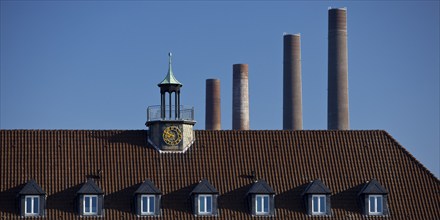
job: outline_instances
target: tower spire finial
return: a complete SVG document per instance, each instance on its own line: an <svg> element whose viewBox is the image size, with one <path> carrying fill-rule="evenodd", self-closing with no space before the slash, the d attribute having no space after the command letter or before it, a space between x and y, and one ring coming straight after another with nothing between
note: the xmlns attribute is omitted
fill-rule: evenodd
<svg viewBox="0 0 440 220"><path fill-rule="evenodd" d="M173 74L172 69L172 53L170 52L168 53L169 59L169 65L168 74L174 75ZM171 76L173 77L175 76Z"/></svg>
<svg viewBox="0 0 440 220"><path fill-rule="evenodd" d="M170 52L168 53L169 59L169 64L171 67L172 57L172 53Z"/></svg>
<svg viewBox="0 0 440 220"><path fill-rule="evenodd" d="M170 52L168 53L169 59L169 67L168 72L164 80L160 83L157 85L160 86L166 84L173 84L182 86L182 85L175 77L172 70L172 53Z"/></svg>

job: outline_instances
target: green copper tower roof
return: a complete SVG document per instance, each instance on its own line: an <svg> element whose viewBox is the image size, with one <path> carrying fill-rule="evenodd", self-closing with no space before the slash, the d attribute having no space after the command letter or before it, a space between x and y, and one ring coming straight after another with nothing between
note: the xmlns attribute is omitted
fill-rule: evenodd
<svg viewBox="0 0 440 220"><path fill-rule="evenodd" d="M158 86L170 84L177 85L183 86L182 85L175 77L172 71L172 67L171 62L172 53L169 53L169 67L168 72L164 80L158 84Z"/></svg>

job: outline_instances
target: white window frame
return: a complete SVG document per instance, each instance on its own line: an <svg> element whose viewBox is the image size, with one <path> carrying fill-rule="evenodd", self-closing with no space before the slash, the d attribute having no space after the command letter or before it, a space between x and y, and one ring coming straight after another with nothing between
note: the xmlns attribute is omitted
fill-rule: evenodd
<svg viewBox="0 0 440 220"><path fill-rule="evenodd" d="M29 196L25 196L25 203L24 208L25 212L25 216L39 216L40 214L40 205L41 205L39 196L35 195L27 195ZM31 210L28 210L27 207L28 199L31 199ZM34 205L36 199L38 202L38 206L37 204L36 211Z"/></svg>
<svg viewBox="0 0 440 220"><path fill-rule="evenodd" d="M84 195L83 198L83 215L97 215L99 211L99 204L98 195ZM93 211L93 198L97 199L96 200L96 212ZM86 212L86 200L89 200L89 212Z"/></svg>
<svg viewBox="0 0 440 220"><path fill-rule="evenodd" d="M383 215L383 211L384 205L383 195L369 195L368 198L368 211L369 215ZM374 199L374 207L371 207L371 199ZM376 202L380 199L381 201L381 205L382 206L378 207L378 202ZM373 211L371 211L371 208L373 208ZM380 211L379 209L380 207Z"/></svg>
<svg viewBox="0 0 440 220"><path fill-rule="evenodd" d="M199 195L198 196L198 214L203 215L208 215L212 214L213 208L213 196L209 194L201 194ZM210 202L209 207L210 205L211 209L209 212L208 207L208 198L210 198ZM201 205L200 205L203 201L205 210L201 210Z"/></svg>
<svg viewBox="0 0 440 220"><path fill-rule="evenodd" d="M312 215L325 215L326 213L326 205L327 207L326 200L326 195L312 195L312 204L311 208L312 212L311 211ZM316 211L314 210L315 204L315 198L317 198L318 202L317 200L318 204L317 203L318 210ZM321 204L321 200L324 200L324 206L323 210L325 211L321 211L322 209Z"/></svg>
<svg viewBox="0 0 440 220"><path fill-rule="evenodd" d="M156 206L155 195L141 195L140 210L141 215L154 215L155 213ZM144 210L144 198L147 198L147 210ZM152 201L153 203L153 210L150 210L150 206Z"/></svg>
<svg viewBox="0 0 440 220"><path fill-rule="evenodd" d="M270 200L269 195L256 195L255 198L255 211L256 215L268 215L270 211ZM261 201L261 210L258 210L258 205L260 199ZM265 205L264 200L267 200L267 211L265 211Z"/></svg>

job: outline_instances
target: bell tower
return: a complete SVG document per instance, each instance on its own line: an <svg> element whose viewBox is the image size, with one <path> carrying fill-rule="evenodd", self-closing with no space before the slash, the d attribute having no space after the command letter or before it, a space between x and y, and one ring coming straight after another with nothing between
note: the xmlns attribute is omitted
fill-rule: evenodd
<svg viewBox="0 0 440 220"><path fill-rule="evenodd" d="M181 153L186 151L191 146L194 141L194 132L193 128L196 122L194 120L194 108L192 107L184 106L180 104L180 90L183 85L175 78L172 69L172 54L169 52L169 66L167 76L158 85L160 88L161 101L159 106L149 106L147 109L147 120L146 125L149 129L148 136L148 140L151 145L161 152L172 152Z"/></svg>

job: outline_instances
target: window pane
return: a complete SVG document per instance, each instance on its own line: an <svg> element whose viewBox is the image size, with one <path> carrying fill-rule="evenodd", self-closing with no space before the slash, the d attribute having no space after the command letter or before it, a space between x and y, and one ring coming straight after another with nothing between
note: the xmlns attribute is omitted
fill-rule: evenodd
<svg viewBox="0 0 440 220"><path fill-rule="evenodd" d="M155 205L154 202L154 197L150 196L149 199L149 208L148 212L153 213L155 209L154 206Z"/></svg>
<svg viewBox="0 0 440 220"><path fill-rule="evenodd" d="M377 197L377 202L376 200L377 204L377 210L376 211L381 213L382 211L382 197Z"/></svg>
<svg viewBox="0 0 440 220"><path fill-rule="evenodd" d="M257 204L256 206L257 210L255 211L259 212L262 212L262 197L261 196L257 196L256 200Z"/></svg>
<svg viewBox="0 0 440 220"><path fill-rule="evenodd" d="M148 200L147 202L148 198L146 197L142 197L142 208L141 212L147 212L148 210L147 211L148 206L147 208L148 204Z"/></svg>
<svg viewBox="0 0 440 220"><path fill-rule="evenodd" d="M33 212L31 213L37 214L39 209L39 198L38 197L34 197L34 203Z"/></svg>
<svg viewBox="0 0 440 220"><path fill-rule="evenodd" d="M95 197L92 197L92 211L93 213L97 213L97 197L93 196Z"/></svg>
<svg viewBox="0 0 440 220"><path fill-rule="evenodd" d="M90 211L90 197L86 196L85 198L84 196L84 211L85 213L89 213Z"/></svg>
<svg viewBox="0 0 440 220"><path fill-rule="evenodd" d="M370 196L369 200L370 212L375 212L375 205L376 207L375 202L375 198L376 197Z"/></svg>
<svg viewBox="0 0 440 220"><path fill-rule="evenodd" d="M312 203L313 207L313 212L318 212L318 199L319 201L318 197L313 197L313 202L312 200L313 205Z"/></svg>
<svg viewBox="0 0 440 220"><path fill-rule="evenodd" d="M32 211L32 198L28 197L27 196L25 203L26 201L26 208L25 213L31 213Z"/></svg>
<svg viewBox="0 0 440 220"><path fill-rule="evenodd" d="M318 210L322 213L326 212L325 211L325 198L326 197L322 196L318 198L320 198L320 210Z"/></svg>
<svg viewBox="0 0 440 220"><path fill-rule="evenodd" d="M206 208L206 212L211 213L212 211L212 200L211 196L207 196L206 199L206 204L207 202L206 206L207 210Z"/></svg>
<svg viewBox="0 0 440 220"><path fill-rule="evenodd" d="M270 212L268 211L269 205L269 198L270 197L266 196L262 198L264 198L264 212L266 213Z"/></svg>
<svg viewBox="0 0 440 220"><path fill-rule="evenodd" d="M205 212L206 208L205 210L205 198L204 196L200 196L199 199L199 212Z"/></svg>

